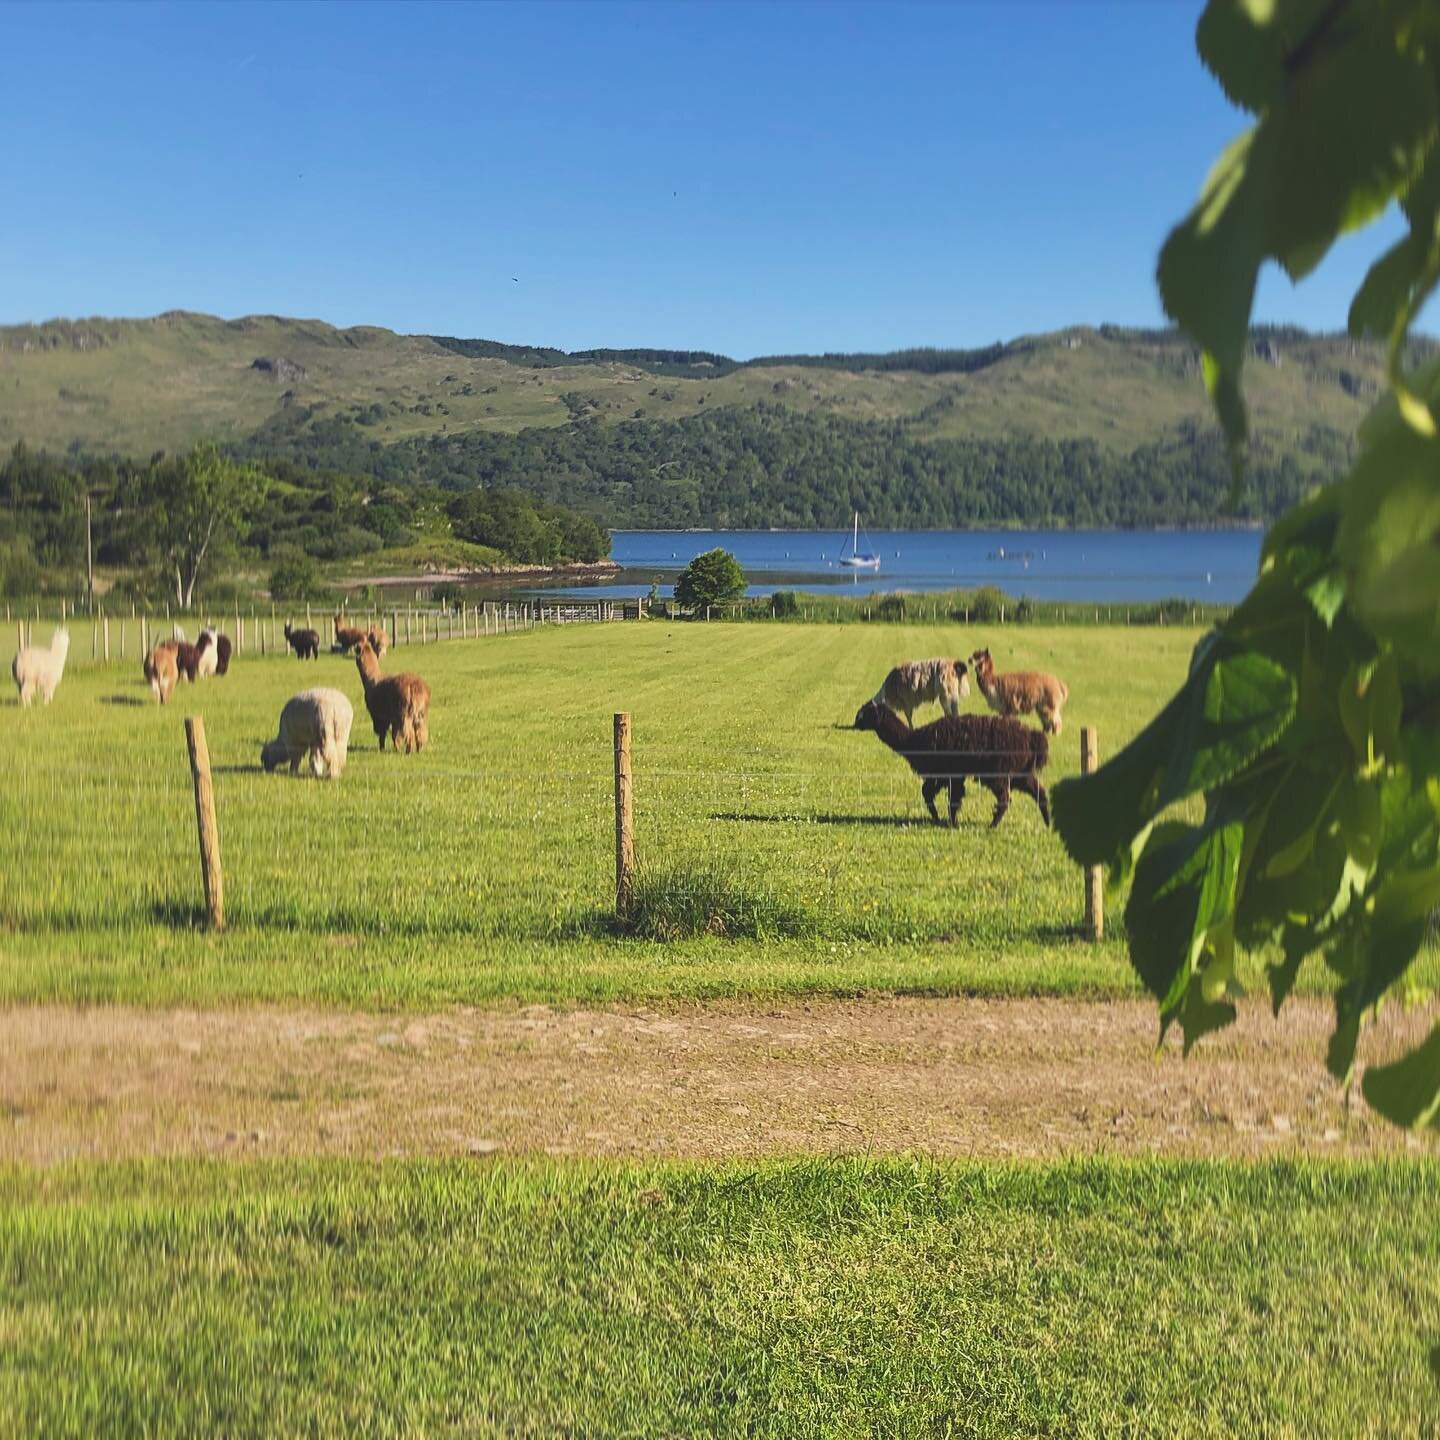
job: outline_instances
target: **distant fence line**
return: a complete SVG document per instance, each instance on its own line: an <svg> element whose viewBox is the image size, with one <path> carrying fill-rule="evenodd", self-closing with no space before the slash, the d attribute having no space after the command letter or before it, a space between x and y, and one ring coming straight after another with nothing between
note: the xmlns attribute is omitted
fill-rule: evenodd
<svg viewBox="0 0 1440 1440"><path fill-rule="evenodd" d="M1175 599L1127 604L976 599L965 595L893 595L834 599L784 592L686 615L672 600L559 597L552 600L484 601L454 605L368 605L344 609L345 620L362 628L385 628L391 646L488 637L554 625L613 622L653 618L742 623L849 624L996 624L1082 626L1202 626L1225 620L1234 607ZM235 654L288 654L283 625L319 630L324 644L336 649L334 613L328 606L276 604L174 613L168 603L158 607L95 604L93 610L62 599L5 602L5 619L19 645L33 644L36 624L68 625L72 633L70 663L140 660L156 641L170 636L178 625L192 641L202 628L213 627L229 635Z"/></svg>

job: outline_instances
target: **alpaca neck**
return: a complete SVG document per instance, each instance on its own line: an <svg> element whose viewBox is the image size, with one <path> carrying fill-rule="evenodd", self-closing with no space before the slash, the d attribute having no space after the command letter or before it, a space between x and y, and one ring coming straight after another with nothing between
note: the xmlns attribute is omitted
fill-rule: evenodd
<svg viewBox="0 0 1440 1440"><path fill-rule="evenodd" d="M899 750L912 732L900 717L886 707L878 707L877 723L875 732L886 745L893 750Z"/></svg>

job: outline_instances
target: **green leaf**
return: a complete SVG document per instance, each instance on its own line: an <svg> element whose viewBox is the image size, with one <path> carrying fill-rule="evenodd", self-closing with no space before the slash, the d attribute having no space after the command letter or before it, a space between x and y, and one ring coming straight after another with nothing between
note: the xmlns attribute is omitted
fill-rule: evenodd
<svg viewBox="0 0 1440 1440"><path fill-rule="evenodd" d="M1425 1042L1400 1060L1387 1065L1368 1067L1362 1079L1362 1092L1370 1106L1394 1123L1412 1129L1435 1124L1440 1114L1440 1026L1436 1026Z"/></svg>
<svg viewBox="0 0 1440 1440"><path fill-rule="evenodd" d="M1181 1010L1202 949L1211 933L1223 929L1228 937L1244 827L1237 820L1219 822L1210 829L1170 821L1155 827L1137 865L1125 918L1132 962L1145 985L1160 1001L1162 1020L1167 1025Z"/></svg>
<svg viewBox="0 0 1440 1440"><path fill-rule="evenodd" d="M1358 338L1389 339L1396 323L1408 311L1412 289L1420 278L1425 265L1427 246L1413 234L1404 237L1373 263L1351 304L1347 325L1350 334Z"/></svg>
<svg viewBox="0 0 1440 1440"><path fill-rule="evenodd" d="M1073 858L1083 865L1113 863L1134 835L1172 803L1232 776L1277 736L1293 717L1296 691L1292 676L1265 656L1229 648L1222 640L1205 651L1181 692L1134 741L1093 775L1061 782L1052 794L1055 824Z"/></svg>
<svg viewBox="0 0 1440 1440"><path fill-rule="evenodd" d="M1398 667L1393 656L1385 656L1372 664L1353 667L1339 688L1339 711L1342 723L1361 765L1367 765L1375 758L1394 758L1398 753L1402 703Z"/></svg>
<svg viewBox="0 0 1440 1440"><path fill-rule="evenodd" d="M1287 75L1286 59L1305 41L1329 7L1331 0L1210 0L1197 27L1196 44L1201 57L1234 103L1255 113L1267 107L1282 89Z"/></svg>

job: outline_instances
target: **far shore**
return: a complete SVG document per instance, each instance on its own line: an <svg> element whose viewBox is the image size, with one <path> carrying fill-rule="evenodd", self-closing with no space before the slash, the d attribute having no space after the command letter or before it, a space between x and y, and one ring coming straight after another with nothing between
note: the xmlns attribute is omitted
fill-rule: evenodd
<svg viewBox="0 0 1440 1440"><path fill-rule="evenodd" d="M436 568L420 574L347 577L337 582L345 588L357 588L365 586L418 585L441 583L476 583L499 578L530 578L543 579L606 574L620 571L623 567L612 559L594 562L578 562L561 566L500 565L460 568Z"/></svg>

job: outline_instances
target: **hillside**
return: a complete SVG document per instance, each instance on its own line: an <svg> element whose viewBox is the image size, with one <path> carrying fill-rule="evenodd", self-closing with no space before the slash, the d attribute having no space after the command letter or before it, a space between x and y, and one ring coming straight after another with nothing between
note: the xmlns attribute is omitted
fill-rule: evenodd
<svg viewBox="0 0 1440 1440"><path fill-rule="evenodd" d="M206 434L240 440L287 407L302 405L316 414L373 416L372 435L383 442L433 434L565 424L581 412L609 421L681 419L718 406L772 401L803 414L817 411L855 420L906 418L916 439L1033 436L1094 440L1108 449L1129 451L1186 421L1209 419L1192 345L1174 333L1078 329L1019 339L981 352L911 352L917 368L897 369L883 356L790 357L739 364L716 355L678 375L672 363L564 357L563 352L402 335L369 326L343 330L315 321L256 316L230 321L181 311L149 319L62 321L0 328L0 447L22 438L32 446L63 450L72 443L130 453L183 446ZM1383 375L1379 350L1344 338L1283 331L1262 338L1248 380L1257 429L1283 432L1319 423L1351 433ZM973 368L926 372L917 367L950 357ZM663 356L677 352L587 352ZM467 345L493 353L460 354Z"/></svg>

